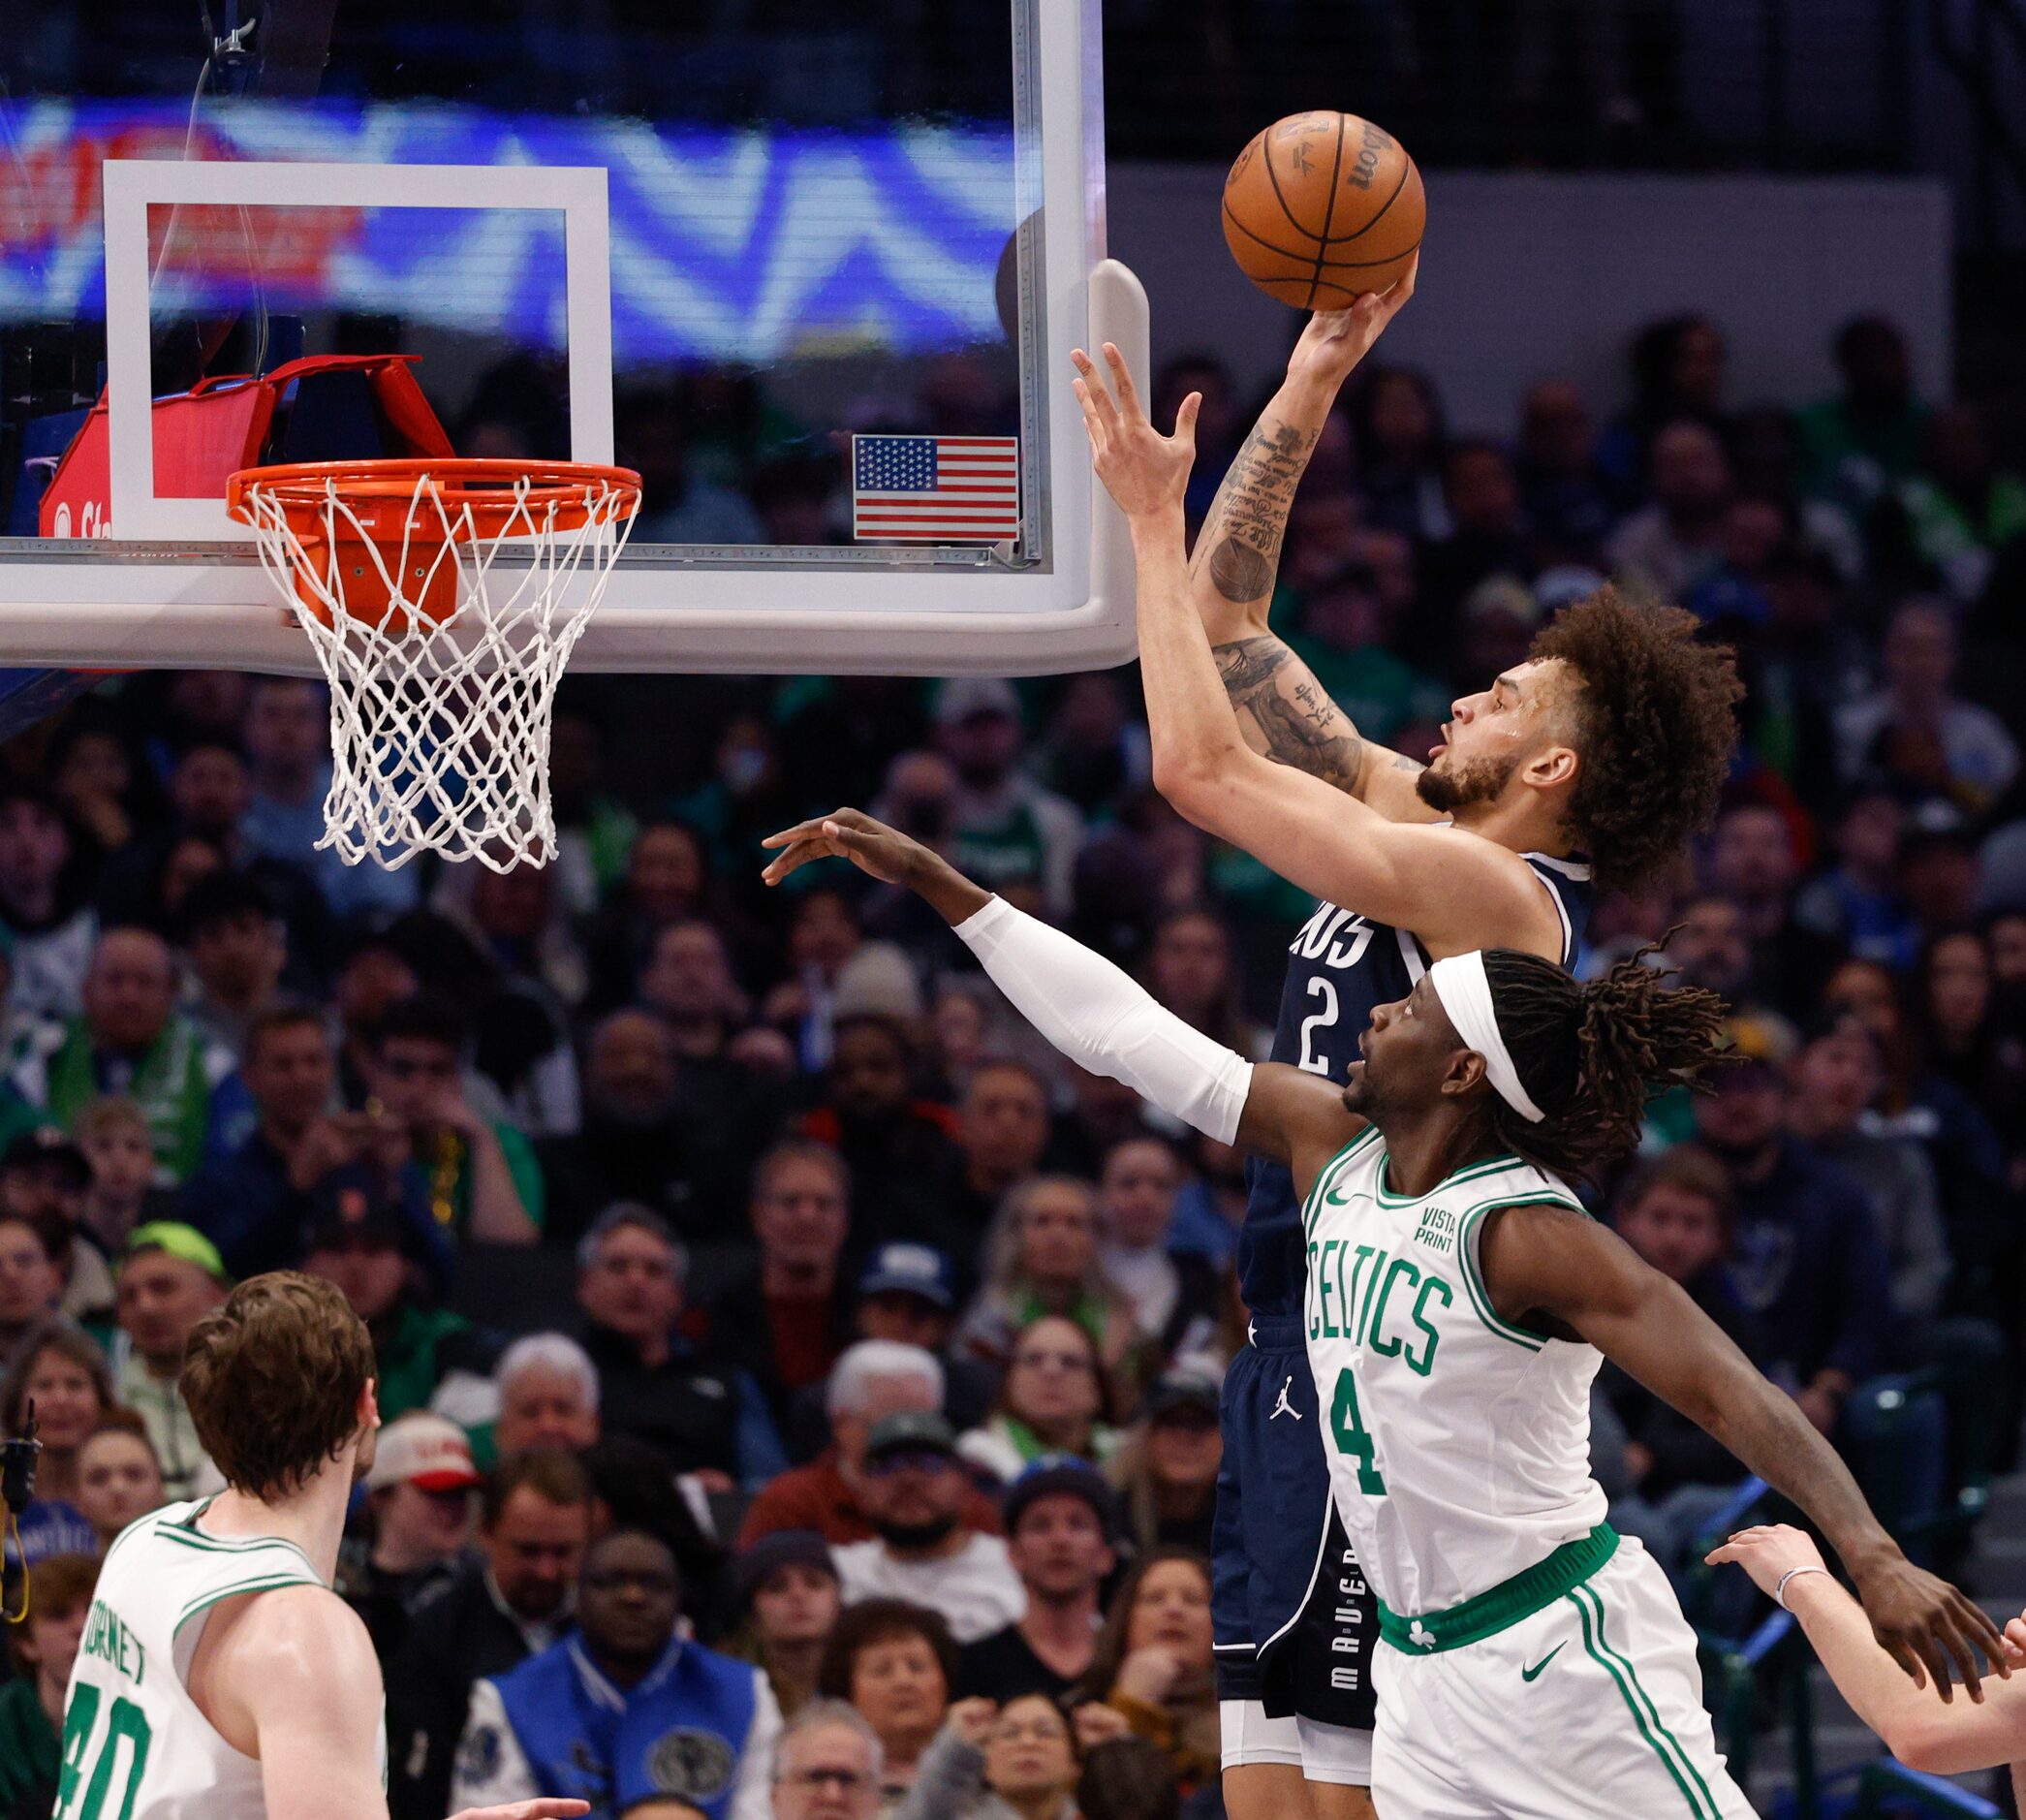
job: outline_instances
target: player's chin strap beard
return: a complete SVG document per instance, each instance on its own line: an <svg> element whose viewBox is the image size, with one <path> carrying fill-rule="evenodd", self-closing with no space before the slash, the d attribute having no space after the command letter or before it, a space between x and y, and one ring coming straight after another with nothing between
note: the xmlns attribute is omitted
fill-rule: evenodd
<svg viewBox="0 0 2026 1820"><path fill-rule="evenodd" d="M1487 1079L1501 1099L1529 1123L1540 1123L1545 1116L1524 1087L1499 1029L1482 951L1474 951L1436 961L1427 971L1428 982L1462 1042L1484 1060Z"/></svg>

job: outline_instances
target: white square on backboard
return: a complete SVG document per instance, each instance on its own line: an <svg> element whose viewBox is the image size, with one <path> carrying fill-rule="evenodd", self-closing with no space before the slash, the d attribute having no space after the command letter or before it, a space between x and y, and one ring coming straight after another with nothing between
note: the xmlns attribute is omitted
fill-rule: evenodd
<svg viewBox="0 0 2026 1820"><path fill-rule="evenodd" d="M614 458L608 173L604 168L424 166L327 163L107 160L104 165L110 525L118 541L252 541L252 529L228 518L222 499L155 497L151 423L151 341L147 213L153 204L366 207L529 208L563 212L565 225L567 344L572 460L608 465Z"/></svg>

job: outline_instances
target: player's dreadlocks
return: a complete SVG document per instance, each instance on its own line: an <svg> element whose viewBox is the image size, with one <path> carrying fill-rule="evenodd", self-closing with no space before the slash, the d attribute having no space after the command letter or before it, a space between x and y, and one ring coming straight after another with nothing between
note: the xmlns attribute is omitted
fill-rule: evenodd
<svg viewBox="0 0 2026 1820"><path fill-rule="evenodd" d="M1650 947L1593 981L1581 983L1545 958L1513 950L1487 951L1483 961L1497 1023L1520 1081L1544 1118L1533 1124L1494 1095L1490 1106L1498 1141L1538 1168L1570 1179L1583 1178L1636 1145L1647 1099L1677 1084L1706 1091L1698 1074L1723 1057L1720 1034L1725 1003L1710 990L1667 985L1670 975L1645 965Z"/></svg>
<svg viewBox="0 0 2026 1820"><path fill-rule="evenodd" d="M1608 586L1566 609L1534 639L1530 658L1563 660L1582 678L1572 702L1580 769L1566 814L1574 844L1589 855L1601 885L1634 884L1676 854L1689 835L1707 826L1713 817L1737 734L1735 707L1743 693L1730 649L1696 642L1701 622L1682 609L1632 603Z"/></svg>

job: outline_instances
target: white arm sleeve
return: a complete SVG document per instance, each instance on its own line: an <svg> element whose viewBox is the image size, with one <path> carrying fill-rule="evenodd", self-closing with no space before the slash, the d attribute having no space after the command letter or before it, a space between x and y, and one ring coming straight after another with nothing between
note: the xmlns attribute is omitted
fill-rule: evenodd
<svg viewBox="0 0 2026 1820"><path fill-rule="evenodd" d="M1013 1005L1059 1051L1085 1069L1125 1083L1156 1106L1222 1143L1232 1144L1250 1088L1253 1065L1166 1010L1120 968L1069 937L996 897L955 929Z"/></svg>

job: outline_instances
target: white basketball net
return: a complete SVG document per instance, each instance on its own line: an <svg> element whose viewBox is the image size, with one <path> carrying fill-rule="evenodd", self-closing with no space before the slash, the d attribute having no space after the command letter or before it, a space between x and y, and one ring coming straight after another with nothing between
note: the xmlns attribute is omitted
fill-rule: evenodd
<svg viewBox="0 0 2026 1820"><path fill-rule="evenodd" d="M450 503L426 474L418 478L399 540L376 541L331 478L317 504L322 543L306 547L271 485L249 485L244 495L263 559L311 641L329 686L333 767L321 847L334 847L347 864L369 858L390 870L427 850L508 872L520 863L546 865L557 850L547 767L554 695L571 651L599 602L632 527L639 493L600 476L587 477L565 498L531 475L498 490L501 504L512 501L502 528L482 531L468 500ZM339 539L349 556L363 550L390 601L376 624L347 612ZM434 620L418 607L445 563L454 565L454 606ZM296 591L299 578L324 613L307 609ZM386 518L390 502L380 500L371 516ZM299 515L302 483L293 483Z"/></svg>

